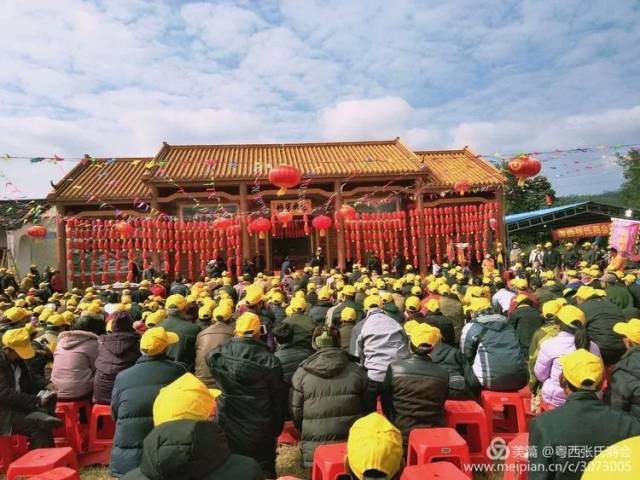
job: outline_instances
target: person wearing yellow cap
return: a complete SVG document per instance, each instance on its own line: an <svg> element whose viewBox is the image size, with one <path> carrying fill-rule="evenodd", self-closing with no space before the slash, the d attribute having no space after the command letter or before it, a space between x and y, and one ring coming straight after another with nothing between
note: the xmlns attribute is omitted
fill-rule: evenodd
<svg viewBox="0 0 640 480"><path fill-rule="evenodd" d="M317 327L325 324L327 313L333 305L331 301L332 294L330 288L325 286L318 290L317 295L317 300L315 304L313 304L309 310L309 316ZM307 300L308 302L308 295Z"/></svg>
<svg viewBox="0 0 640 480"><path fill-rule="evenodd" d="M530 298L523 294L518 294L515 298L516 307L509 317L508 323L515 329L521 347L524 353L528 353L532 338L537 329L544 323L538 310L532 307L532 303Z"/></svg>
<svg viewBox="0 0 640 480"><path fill-rule="evenodd" d="M198 378L210 388L217 388L217 384L208 367L206 361L208 354L216 348L230 340L234 336L233 315L233 309L228 302L222 302L213 311L210 325L206 328L198 333L196 340L195 373Z"/></svg>
<svg viewBox="0 0 640 480"><path fill-rule="evenodd" d="M345 307L340 314L340 321L338 325L340 336L340 346L343 351L349 352L350 350L351 341L353 329L356 323L357 315L356 310L350 307Z"/></svg>
<svg viewBox="0 0 640 480"><path fill-rule="evenodd" d="M259 480L264 478L258 464L253 459L232 453L222 428L216 423L209 420L214 412L219 391L209 390L193 374L185 374L160 390L153 405L153 418L155 426L142 443L139 465L121 478L128 480L149 480L163 478L196 478L206 480L232 480L236 479Z"/></svg>
<svg viewBox="0 0 640 480"><path fill-rule="evenodd" d="M604 362L607 366L615 364L622 356L626 350L621 336L612 331L615 324L626 320L624 314L621 309L606 299L595 289L589 286L581 286L577 291L575 297L578 307L584 312L586 321L586 328L590 338L598 345Z"/></svg>
<svg viewBox="0 0 640 480"><path fill-rule="evenodd" d="M580 480L587 463L594 458L597 453L620 441L640 434L640 422L630 414L613 408L601 401L597 394L604 380L605 368L601 358L583 349L579 349L560 358L562 371L560 381L567 399L564 405L534 417L529 426L529 443L531 450L537 452L537 456L529 455L529 480L558 479ZM610 478L606 472L601 472L600 479ZM574 452L570 456L567 451Z"/></svg>
<svg viewBox="0 0 640 480"><path fill-rule="evenodd" d="M506 317L500 314L495 313L490 301L484 297L473 298L468 308L471 320L463 328L460 341L460 348L463 354L470 364L478 383L471 387L476 388L478 384L487 389L502 391L517 391L526 385L528 380L528 374L526 366L526 356L522 350L514 329L509 325Z"/></svg>
<svg viewBox="0 0 640 480"><path fill-rule="evenodd" d="M616 364L612 368L609 384L610 405L613 407L623 411L629 412L635 417L640 419L640 319L634 318L626 322L620 322L614 325L614 332L622 336L626 348L626 352Z"/></svg>
<svg viewBox="0 0 640 480"><path fill-rule="evenodd" d="M424 322L438 329L441 333L443 342L451 346L455 346L456 342L454 326L452 320L442 314L440 306L440 298L431 298L425 305L426 312L424 316Z"/></svg>
<svg viewBox="0 0 640 480"><path fill-rule="evenodd" d="M557 273L561 265L561 258L560 254L556 248L554 248L553 243L549 241L545 243L544 248L543 260L542 264L544 268L552 271Z"/></svg>
<svg viewBox="0 0 640 480"><path fill-rule="evenodd" d="M167 298L167 290L164 284L164 280L160 277L156 277L153 281L153 285L151 286L150 290L153 296L164 298Z"/></svg>
<svg viewBox="0 0 640 480"><path fill-rule="evenodd" d="M151 284L149 280L142 280L139 284L138 288L132 294L132 299L135 303L142 304L152 295L150 288Z"/></svg>
<svg viewBox="0 0 640 480"><path fill-rule="evenodd" d="M29 330L25 327L8 330L2 337L2 348L0 352L0 416L0 434L4 435L17 434L28 436L30 443L30 449L54 447L51 431L63 424L57 417L49 415L55 403L56 396L51 385L38 375L34 375L26 362L32 360L36 354L32 345Z"/></svg>
<svg viewBox="0 0 640 480"><path fill-rule="evenodd" d="M405 445L410 431L415 428L427 428L439 426L444 424L443 412L444 403L448 397L449 381L449 375L448 371L434 363L431 358L432 350L443 340L439 329L426 323L411 323L406 330L409 339L410 355L404 358L398 358L390 363L383 382L382 405L385 415L402 432Z"/></svg>
<svg viewBox="0 0 640 480"><path fill-rule="evenodd" d="M492 304L497 313L501 313L506 315L509 310L512 301L516 294L506 286L505 281L497 275L493 280L495 291L491 299Z"/></svg>
<svg viewBox="0 0 640 480"><path fill-rule="evenodd" d="M615 272L619 272L624 273L625 265L625 260L623 256L619 254L615 247L609 246L607 250L608 256L608 263L605 271Z"/></svg>
<svg viewBox="0 0 640 480"><path fill-rule="evenodd" d="M276 439L283 429L286 407L283 401L285 388L281 364L260 339L261 331L260 317L252 312L245 312L238 317L235 326L235 337L210 353L206 363L223 392L218 405L218 420L226 434L232 452L249 456L257 460L267 478L275 478L275 457Z"/></svg>
<svg viewBox="0 0 640 480"><path fill-rule="evenodd" d="M312 467L315 448L321 444L340 442L347 439L349 427L365 413L363 399L367 385L367 378L364 369L351 361L347 353L339 348L339 333L337 328L318 327L314 332L313 345L315 352L303 361L293 375L291 381L290 409L294 423L301 433L302 467Z"/></svg>
<svg viewBox="0 0 640 480"><path fill-rule="evenodd" d="M273 335L277 348L273 355L280 360L283 371L283 377L286 387L286 391L285 398L289 398L289 393L291 386L291 380L295 372L301 363L314 353L311 343L296 341L294 339L294 327L290 324L285 322L281 322L273 328Z"/></svg>
<svg viewBox="0 0 640 480"><path fill-rule="evenodd" d="M563 298L547 301L542 306L541 313L543 323L536 331L533 335L530 343L528 364L529 372L529 388L535 397L541 385L535 376L534 369L538 354L540 344L547 339L556 336L559 331L559 322L557 316L557 312L567 303ZM536 398L536 406L540 402Z"/></svg>
<svg viewBox="0 0 640 480"><path fill-rule="evenodd" d="M640 286L637 276L631 273L627 273L622 279L623 282L631 294L634 300L634 305L640 309Z"/></svg>
<svg viewBox="0 0 640 480"><path fill-rule="evenodd" d="M290 306L293 313L282 321L288 324L293 328L293 338L292 342L297 343L303 343L310 346L313 331L316 326L312 319L306 314L307 304L304 298L294 297L291 301Z"/></svg>
<svg viewBox="0 0 640 480"><path fill-rule="evenodd" d="M453 324L456 344L458 344L463 326L465 322L465 318L462 304L457 294L452 292L451 288L446 282L438 286L439 304L440 310L444 316L450 319Z"/></svg>
<svg viewBox="0 0 640 480"><path fill-rule="evenodd" d="M340 314L343 308L348 307L352 308L356 311L357 315L356 323L360 322L364 316L363 305L355 301L356 290L353 285L347 284L342 288L341 295L343 300L336 305L336 307L331 310L331 318L330 325L337 326L340 321Z"/></svg>
<svg viewBox="0 0 640 480"><path fill-rule="evenodd" d="M562 266L564 270L568 269L575 268L579 260L579 253L572 242L567 242L564 246L564 253L562 256Z"/></svg>
<svg viewBox="0 0 640 480"><path fill-rule="evenodd" d="M109 469L112 475L121 476L138 467L142 453L143 439L153 430L153 405L159 391L187 373L184 365L171 360L167 355L167 348L179 340L176 334L165 331L163 327L155 327L145 331L140 340L140 351L142 355L134 365L118 374L113 387L111 406L112 415L116 423L116 427Z"/></svg>
<svg viewBox="0 0 640 480"><path fill-rule="evenodd" d="M567 305L559 309L556 315L559 322L559 333L555 336L546 340L540 344L534 370L536 378L542 383L541 392L541 405L543 409L558 407L565 403L565 393L560 381L561 368L561 357L578 349L588 349L595 355L600 356L600 351L597 344L589 338L585 327L586 321L584 313L578 307Z"/></svg>
<svg viewBox="0 0 640 480"><path fill-rule="evenodd" d="M172 332L178 335L179 339L177 343L171 345L168 350L168 355L177 361L183 363L190 372L194 371L195 361L195 350L196 338L201 329L195 324L189 320L185 310L187 306L187 301L185 297L179 294L173 294L168 297L165 303L167 317L163 322L163 326L166 331Z"/></svg>
<svg viewBox="0 0 640 480"><path fill-rule="evenodd" d="M530 298L533 307L537 309L540 307L540 302L538 297L533 291L529 289L529 283L527 279L519 277L511 280L511 286L514 291L516 295L523 294ZM516 309L515 296L511 302L510 307L509 305L508 316Z"/></svg>
<svg viewBox="0 0 640 480"><path fill-rule="evenodd" d="M377 413L372 413L354 422L349 432L347 443L347 458L345 462L350 479L361 480L377 478L382 479L396 479L401 470L403 461L403 442L401 432L385 417Z"/></svg>
<svg viewBox="0 0 640 480"><path fill-rule="evenodd" d="M606 299L623 310L634 306L634 298L625 284L618 277L618 276L612 273L605 273L601 280L602 283L606 292Z"/></svg>

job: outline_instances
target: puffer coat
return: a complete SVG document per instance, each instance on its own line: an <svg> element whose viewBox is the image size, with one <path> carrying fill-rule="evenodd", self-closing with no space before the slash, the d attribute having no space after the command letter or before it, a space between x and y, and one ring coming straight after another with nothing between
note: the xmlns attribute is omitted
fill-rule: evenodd
<svg viewBox="0 0 640 480"><path fill-rule="evenodd" d="M139 338L137 334L128 332L120 332L100 336L98 340L98 354L95 364L96 369L94 378L93 397L93 402L100 404L110 404L112 391L117 374L126 369L132 366L141 355L139 348Z"/></svg>
<svg viewBox="0 0 640 480"><path fill-rule="evenodd" d="M58 394L58 400L74 400L88 397L92 393L96 359L98 355L98 336L91 332L76 330L60 332L54 356L54 361L51 376L51 380Z"/></svg>

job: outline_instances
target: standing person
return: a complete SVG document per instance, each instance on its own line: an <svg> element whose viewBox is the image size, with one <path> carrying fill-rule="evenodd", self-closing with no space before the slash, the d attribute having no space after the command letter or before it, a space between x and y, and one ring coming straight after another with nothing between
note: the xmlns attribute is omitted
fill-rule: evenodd
<svg viewBox="0 0 640 480"><path fill-rule="evenodd" d="M448 371L434 364L431 358L432 349L442 340L441 332L437 328L427 324L420 324L416 322L408 325L407 331L411 353L408 357L392 361L389 365L383 382L382 399L382 405L385 415L403 434L404 443L407 444L409 432L415 428L429 428L442 426L444 422L444 404L448 396L449 382L449 375Z"/></svg>
<svg viewBox="0 0 640 480"><path fill-rule="evenodd" d="M189 372L193 372L195 365L195 347L197 336L200 331L199 327L190 321L186 319L185 310L187 303L186 299L182 295L176 294L167 298L165 305L167 313L167 317L163 322L163 326L166 331L172 332L177 334L179 338L178 342L170 346L167 353L175 360L184 364Z"/></svg>
<svg viewBox="0 0 640 480"><path fill-rule="evenodd" d="M519 246L518 242L512 242L512 247L509 253L509 260L510 266L512 266L519 261L522 251L520 247Z"/></svg>
<svg viewBox="0 0 640 480"><path fill-rule="evenodd" d="M560 323L559 331L557 335L544 341L540 344L534 369L535 376L542 384L541 392L542 396L541 405L547 409L553 408L564 404L566 397L560 381L560 377L562 369L561 362L561 356L579 349L590 350L594 355L601 356L598 346L590 340L585 328L586 319L583 312L578 307L567 305L558 310L557 317Z"/></svg>
<svg viewBox="0 0 640 480"><path fill-rule="evenodd" d="M164 298L162 299L167 298L167 291L162 278L158 277L154 279L154 283L150 290L154 296Z"/></svg>
<svg viewBox="0 0 640 480"><path fill-rule="evenodd" d="M246 312L236 320L235 338L210 353L207 363L223 394L218 399L218 416L220 425L227 435L231 452L248 456L257 460L267 478L275 478L276 441L282 430L285 416L285 388L281 363L260 339L260 318L252 312Z"/></svg>
<svg viewBox="0 0 640 480"><path fill-rule="evenodd" d="M317 328L314 333L313 345L316 352L300 364L292 379L292 389L290 399L290 408L295 425L301 433L302 465L307 468L312 465L315 448L320 444L334 443L346 440L350 426L365 413L364 407L367 384L367 378L364 369L349 360L348 355L339 348L339 334L336 327L328 328Z"/></svg>
<svg viewBox="0 0 640 480"><path fill-rule="evenodd" d="M526 385L528 380L528 374L526 366L526 357L522 351L515 331L508 325L506 317L494 312L489 301L485 298L475 298L470 305L471 321L464 326L461 338L461 351L472 366L472 370L481 386L494 391L517 391Z"/></svg>
<svg viewBox="0 0 640 480"><path fill-rule="evenodd" d="M583 349L574 352L564 356L561 360L562 369L561 384L567 398L564 405L537 416L531 421L529 429L529 445L537 454L529 457L528 480L579 480L588 462L593 459L599 449L603 449L621 440L640 434L640 422L628 413L616 410L603 403L596 395L604 377L604 366L601 358ZM608 478L607 473L598 478Z"/></svg>
<svg viewBox="0 0 640 480"><path fill-rule="evenodd" d="M543 265L545 269L552 270L557 273L558 269L560 268L561 262L560 254L557 250L553 248L552 242L546 242L544 246Z"/></svg>
<svg viewBox="0 0 640 480"><path fill-rule="evenodd" d="M540 265L542 265L544 261L544 253L542 248L542 244L537 244L536 246L531 252L529 256L529 264L532 265L537 262Z"/></svg>
<svg viewBox="0 0 640 480"><path fill-rule="evenodd" d="M565 252L562 261L563 267L565 270L575 268L577 263L579 260L579 256L577 251L574 247L574 243L568 242L565 246Z"/></svg>
<svg viewBox="0 0 640 480"><path fill-rule="evenodd" d="M63 424L61 420L47 413L55 403L55 394L49 389L51 388L44 379L33 375L25 362L35 357L35 353L31 343L28 329L23 327L9 330L2 337L2 347L0 354L0 435L20 434L29 437L30 449L54 447L52 431Z"/></svg>
<svg viewBox="0 0 640 480"><path fill-rule="evenodd" d="M322 247L318 247L315 252L315 253L311 258L309 261L309 265L312 267L319 267L320 270L323 270L325 265L325 258L324 256Z"/></svg>
<svg viewBox="0 0 640 480"><path fill-rule="evenodd" d="M140 350L142 355L134 365L118 374L113 387L111 406L112 417L116 425L109 469L112 475L119 477L138 467L142 453L143 439L153 430L153 403L160 389L187 373L183 365L173 361L166 355L167 347L178 342L178 336L171 332L166 332L163 327L155 327L145 331L140 340Z"/></svg>
<svg viewBox="0 0 640 480"><path fill-rule="evenodd" d="M207 359L210 352L230 340L234 334L234 328L232 324L233 311L231 306L227 301L217 306L213 311L213 324L199 332L196 339L195 375L209 388L217 388L217 384L210 371L207 365Z"/></svg>
<svg viewBox="0 0 640 480"><path fill-rule="evenodd" d="M593 288L588 286L581 286L577 291L575 297L578 307L584 312L586 319L586 326L589 337L595 341L600 349L601 355L606 366L611 365L617 362L625 352L624 344L621 337L614 332L613 328L615 324L625 320L624 314L620 308L602 297L600 293Z"/></svg>
<svg viewBox="0 0 640 480"><path fill-rule="evenodd" d="M367 313L355 341L355 356L359 358L361 363L367 371L368 378L366 412L375 412L378 396L383 392L383 383L388 366L393 361L407 357L409 353L406 334L399 323L384 313L381 307L381 300L379 296L374 295L366 298L364 306Z"/></svg>
<svg viewBox="0 0 640 480"><path fill-rule="evenodd" d="M285 276L291 273L293 269L293 265L289 257L290 256L285 256L285 257L282 263L280 271L280 282L281 280L281 283Z"/></svg>
<svg viewBox="0 0 640 480"><path fill-rule="evenodd" d="M636 418L640 420L640 319L635 318L627 322L621 322L614 325L614 331L623 337L623 341L625 345L626 352L614 366L612 370L609 385L610 404L614 408L631 413Z"/></svg>
<svg viewBox="0 0 640 480"><path fill-rule="evenodd" d="M111 401L113 387L117 374L135 364L140 355L139 346L139 338L133 328L133 320L128 312L117 312L111 322L112 333L98 337L98 353L95 364L95 371L93 391L93 403L108 405Z"/></svg>

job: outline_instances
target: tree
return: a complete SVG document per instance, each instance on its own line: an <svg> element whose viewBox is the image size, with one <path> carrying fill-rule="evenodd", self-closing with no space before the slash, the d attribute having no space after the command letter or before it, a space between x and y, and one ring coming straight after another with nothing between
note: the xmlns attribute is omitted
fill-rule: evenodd
<svg viewBox="0 0 640 480"><path fill-rule="evenodd" d="M536 210L548 207L547 201L547 197L555 198L555 192L547 177L540 175L527 179L524 186L521 187L517 185L517 179L507 170L507 162L503 161L500 166L507 180L505 187L505 214L510 214Z"/></svg>
<svg viewBox="0 0 640 480"><path fill-rule="evenodd" d="M617 163L623 167L623 175L625 180L622 186L622 197L625 202L626 206L636 210L640 209L640 150L634 149L630 149L626 155L617 154Z"/></svg>

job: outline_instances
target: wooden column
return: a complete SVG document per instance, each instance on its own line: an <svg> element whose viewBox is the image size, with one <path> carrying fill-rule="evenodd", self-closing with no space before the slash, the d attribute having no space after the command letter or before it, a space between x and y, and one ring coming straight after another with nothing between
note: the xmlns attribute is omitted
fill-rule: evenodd
<svg viewBox="0 0 640 480"><path fill-rule="evenodd" d="M503 244L503 251L507 249L506 237L506 233L504 221L504 191L502 187L498 187L494 195L495 202L497 202L498 207L496 215L497 229L497 240Z"/></svg>
<svg viewBox="0 0 640 480"><path fill-rule="evenodd" d="M417 228L419 233L414 240L418 243L419 270L421 275L426 274L428 267L426 264L426 256L425 241L422 235L424 231L423 194L423 182L422 178L417 178L415 182L415 201L417 217Z"/></svg>
<svg viewBox="0 0 640 480"><path fill-rule="evenodd" d="M241 228L241 237L242 259L250 258L250 249L249 236L247 228L248 216L247 187L246 183L243 182L239 184L240 206L240 213L239 217Z"/></svg>
<svg viewBox="0 0 640 480"><path fill-rule="evenodd" d="M342 216L338 214L337 219L338 225L336 225L337 247L337 261L338 267L342 272L346 267L346 249L344 233L344 222ZM335 211L338 213L343 204L341 185L340 181L334 182L335 204Z"/></svg>
<svg viewBox="0 0 640 480"><path fill-rule="evenodd" d="M272 250L271 245L272 233L268 231L265 235L265 255L266 273L270 276L273 272L272 257Z"/></svg>
<svg viewBox="0 0 640 480"><path fill-rule="evenodd" d="M59 218L56 219L57 249L58 269L60 273L63 285L65 285L68 291L70 284L68 277L67 266L67 250L66 225L63 218L66 213L65 208L61 206L56 207Z"/></svg>
<svg viewBox="0 0 640 480"><path fill-rule="evenodd" d="M152 245L151 252L151 264L156 271L157 272L162 272L162 261L161 263L159 252L157 252L154 245ZM150 203L152 210L159 211L158 188L154 186L151 186L151 199ZM174 271L173 264L174 266L174 256L170 254L170 272L164 272L169 274Z"/></svg>

